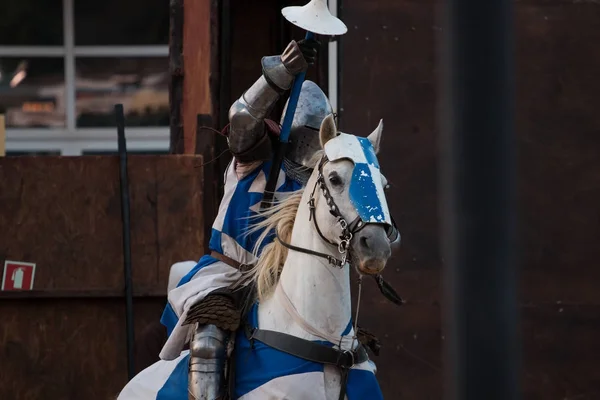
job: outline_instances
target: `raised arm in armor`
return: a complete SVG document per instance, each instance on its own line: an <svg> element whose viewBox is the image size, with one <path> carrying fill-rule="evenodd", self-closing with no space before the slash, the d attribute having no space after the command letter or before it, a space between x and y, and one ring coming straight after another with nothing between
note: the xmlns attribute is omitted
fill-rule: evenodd
<svg viewBox="0 0 600 400"><path fill-rule="evenodd" d="M229 113L230 126L228 136L229 148L238 161L245 162L270 159L272 148L265 127L265 119L281 96L286 90L290 89L296 75L307 70L308 65L314 63L316 57L318 41L313 40L302 40L298 42L292 40L281 55L263 57L262 62L263 75L231 106Z"/></svg>
<svg viewBox="0 0 600 400"><path fill-rule="evenodd" d="M297 74L306 71L308 65L314 63L317 53L318 42L314 40L304 40L297 43L293 40L281 55L262 58L263 75L231 106L229 113L230 125L228 135L228 146L238 162L245 163L270 160L272 154L272 145L265 124L265 119L282 94L290 88ZM194 313L202 315L201 322L195 322L191 331L190 346L188 393L189 400L212 400L224 398L226 394L224 376L228 344L235 322L228 321L222 315L235 307L234 302L225 292L209 294L205 300L195 306Z"/></svg>

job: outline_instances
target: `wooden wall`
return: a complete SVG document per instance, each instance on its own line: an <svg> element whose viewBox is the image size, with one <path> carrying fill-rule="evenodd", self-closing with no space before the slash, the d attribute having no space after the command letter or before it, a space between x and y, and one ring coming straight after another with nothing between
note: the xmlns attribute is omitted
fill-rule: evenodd
<svg viewBox="0 0 600 400"><path fill-rule="evenodd" d="M118 156L87 157L22 157L0 158L0 262L4 265L4 259L37 263L33 292L0 292L0 391L2 399L107 399L117 394L127 381L123 254ZM174 262L199 259L204 252L203 175L202 156L129 156L129 171L131 206L131 242L136 340L148 325L157 322L166 303L166 293L169 268Z"/></svg>
<svg viewBox="0 0 600 400"><path fill-rule="evenodd" d="M596 367L600 333L599 246L596 241L600 234L600 119L597 96L600 90L600 28L600 6L596 2L530 1L516 2L518 179L519 201L520 310L524 365L521 377L523 398L535 400L600 399L600 370ZM342 129L365 135L372 131L380 118L384 119L383 149L379 159L392 187L388 199L403 236L402 248L389 263L385 275L410 303L400 310L386 303L371 286L364 296L362 323L384 339L383 355L376 359L386 399L442 399L442 370L441 349L445 339L439 318L445 307L441 303L440 276L443 260L440 252L436 112L439 61L436 52L436 39L445 34L435 14L440 11L433 1L412 2L389 0L343 1L343 19L350 29L343 42Z"/></svg>

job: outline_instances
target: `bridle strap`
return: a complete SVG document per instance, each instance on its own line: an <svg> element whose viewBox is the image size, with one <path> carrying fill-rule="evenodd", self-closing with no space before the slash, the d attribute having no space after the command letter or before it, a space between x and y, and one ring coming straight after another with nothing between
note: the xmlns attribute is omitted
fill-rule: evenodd
<svg viewBox="0 0 600 400"><path fill-rule="evenodd" d="M324 179L322 169L324 165L328 160L326 156L323 156L318 165L318 176L313 187L308 204L310 212L309 217L322 240L333 246L337 246L340 253L344 255L342 261L330 255L295 246L282 240L276 231L277 239L285 248L296 251L327 259L329 263L340 268L346 263L346 255L349 249L350 242L354 234L361 230L366 225L358 215L349 225L341 214L338 207L330 193ZM338 244L325 237L321 230L316 217L315 194L318 185L321 190L324 198L328 206L332 215L337 218L341 226L342 230L340 237L340 243Z"/></svg>
<svg viewBox="0 0 600 400"><path fill-rule="evenodd" d="M330 255L312 250L299 247L286 242L281 239L278 232L276 232L276 237L279 242L285 247L291 250L311 255L327 259L329 263L338 267L341 268L344 266L344 263L340 260Z"/></svg>

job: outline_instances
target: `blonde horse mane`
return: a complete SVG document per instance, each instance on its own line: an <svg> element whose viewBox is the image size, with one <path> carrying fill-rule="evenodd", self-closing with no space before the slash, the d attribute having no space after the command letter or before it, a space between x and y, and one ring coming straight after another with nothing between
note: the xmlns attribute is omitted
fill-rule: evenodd
<svg viewBox="0 0 600 400"><path fill-rule="evenodd" d="M288 254L288 249L281 244L276 238L259 252L261 247L269 235L276 232L283 242L290 242L297 212L304 192L304 187L294 192L288 193L285 199L273 205L269 208L259 213L265 219L254 224L248 233L254 232L263 229L254 247L253 252L257 259L253 267L244 274L244 280L251 280L256 286L258 301L263 300L270 295L278 282L284 264ZM321 149L312 158L310 164L314 166L324 153Z"/></svg>
<svg viewBox="0 0 600 400"><path fill-rule="evenodd" d="M251 269L244 274L256 285L257 295L258 299L262 300L269 296L276 285L288 254L288 249L281 244L276 238L265 246L259 254L258 253L261 245L263 244L270 234L276 232L283 241L290 242L291 236L297 211L304 191L301 189L291 194L283 201L270 207L268 210L261 212L265 219L255 224L251 230L255 231L260 229L264 229L257 241L254 248L254 253L257 257L257 261Z"/></svg>

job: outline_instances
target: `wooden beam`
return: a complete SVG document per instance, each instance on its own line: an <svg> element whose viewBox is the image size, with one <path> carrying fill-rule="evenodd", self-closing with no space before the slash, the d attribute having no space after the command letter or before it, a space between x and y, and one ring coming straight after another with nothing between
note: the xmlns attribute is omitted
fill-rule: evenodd
<svg viewBox="0 0 600 400"><path fill-rule="evenodd" d="M215 116L214 95L213 91L214 81L215 65L214 60L217 54L214 37L217 31L214 26L218 23L214 17L217 7L217 1L209 0L183 0L183 7L184 11L183 22L183 98L182 107L184 154L194 154L196 149L197 115L201 114Z"/></svg>

